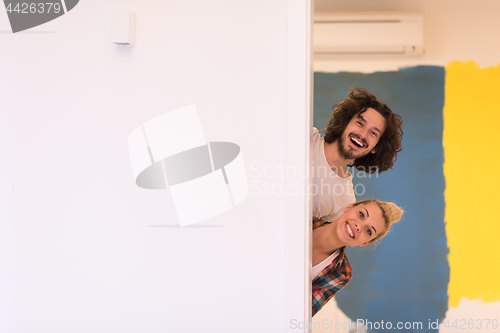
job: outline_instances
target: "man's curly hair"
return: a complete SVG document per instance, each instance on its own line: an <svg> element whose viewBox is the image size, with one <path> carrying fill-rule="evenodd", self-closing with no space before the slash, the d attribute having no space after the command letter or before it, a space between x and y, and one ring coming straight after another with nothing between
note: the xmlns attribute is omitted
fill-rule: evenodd
<svg viewBox="0 0 500 333"><path fill-rule="evenodd" d="M356 87L351 87L348 97L333 106L333 112L324 136L325 142L332 143L339 139L342 135L352 118L361 114L367 110L367 108L372 108L379 112L386 120L386 128L379 140L376 146L376 152L368 154L353 161L351 166L368 173L373 173L377 171L380 173L392 168L393 165L397 158L397 153L401 151L401 142L403 133L402 128L402 118L396 114L381 100L364 88Z"/></svg>

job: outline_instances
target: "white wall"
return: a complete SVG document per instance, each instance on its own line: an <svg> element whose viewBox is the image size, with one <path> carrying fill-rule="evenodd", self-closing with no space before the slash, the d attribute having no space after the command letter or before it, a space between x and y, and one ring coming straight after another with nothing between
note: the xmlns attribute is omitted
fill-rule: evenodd
<svg viewBox="0 0 500 333"><path fill-rule="evenodd" d="M279 168L291 161L295 167L306 165L309 121L307 57L289 58L289 52L308 54L304 35L292 50L286 43L295 18L306 31L307 1L153 0L107 1L85 0L63 17L23 33L13 34L7 32L0 34L0 150L2 158L0 165L0 331L9 333L106 332L277 332L285 331L290 313L306 316L307 284L295 294L286 292L287 272L294 270L301 274L295 284L305 281L306 247L308 204L302 193L292 196L264 194L264 185L281 188L292 180L285 177L267 177L257 175L264 167ZM170 110L195 103L197 107L207 140L235 142L241 147L250 183L254 182L247 199L234 209L191 228L180 228L168 191L143 190L135 185L129 161L127 139L130 132L145 121ZM137 11L137 44L132 48L113 45L110 40L112 9L126 7ZM290 242L300 240L297 260L285 262ZM0 30L9 30L6 14L0 10ZM299 72L298 81L287 82L291 65ZM288 11L292 3L302 5L293 9L293 17ZM297 177L298 185L306 186L306 179ZM287 132L287 125L299 130L294 133ZM299 234L285 238L290 229ZM285 311L285 302L292 304ZM300 196L302 205L295 204Z"/></svg>
<svg viewBox="0 0 500 333"><path fill-rule="evenodd" d="M375 1L365 0L341 1L315 0L315 12L354 12L358 11L369 12L398 12L420 13L424 18L424 40L425 56L418 58L390 58L348 59L334 60L323 57L316 57L314 63L314 71L329 72L347 71L358 72L367 72L393 70L400 68L421 65L434 65L445 66L449 62L455 60L465 61L473 60L482 67L498 66L500 57L500 43L496 42L495 33L500 31L500 22L497 14L500 10L500 3L495 0L462 1L448 0L381 0Z"/></svg>

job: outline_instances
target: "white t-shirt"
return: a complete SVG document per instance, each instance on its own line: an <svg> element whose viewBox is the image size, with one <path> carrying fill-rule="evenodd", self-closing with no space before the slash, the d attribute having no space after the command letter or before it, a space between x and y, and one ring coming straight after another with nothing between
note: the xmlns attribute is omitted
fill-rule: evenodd
<svg viewBox="0 0 500 333"><path fill-rule="evenodd" d="M333 221L343 213L343 208L350 204L355 202L355 198L351 174L346 178L339 177L330 167L326 159L324 147L325 142L316 128L313 128L311 137L312 163L312 186L311 190L313 195L313 214L322 219L328 221Z"/></svg>
<svg viewBox="0 0 500 333"><path fill-rule="evenodd" d="M314 280L324 268L331 264L335 258L339 255L340 249L337 249L337 250L324 260L318 264L312 267L312 280Z"/></svg>

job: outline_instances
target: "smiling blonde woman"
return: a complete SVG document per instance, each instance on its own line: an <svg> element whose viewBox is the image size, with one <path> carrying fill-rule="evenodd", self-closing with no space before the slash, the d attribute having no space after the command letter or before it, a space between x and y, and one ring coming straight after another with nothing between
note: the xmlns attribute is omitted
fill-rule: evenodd
<svg viewBox="0 0 500 333"><path fill-rule="evenodd" d="M337 293L346 285L352 277L352 270L345 253L345 246L364 246L374 242L384 236L388 231L393 223L399 222L404 211L393 203L372 199L368 199L351 204L344 208L344 214L334 221L324 221L313 216L313 246L312 257L313 261L312 290L312 312L313 316Z"/></svg>

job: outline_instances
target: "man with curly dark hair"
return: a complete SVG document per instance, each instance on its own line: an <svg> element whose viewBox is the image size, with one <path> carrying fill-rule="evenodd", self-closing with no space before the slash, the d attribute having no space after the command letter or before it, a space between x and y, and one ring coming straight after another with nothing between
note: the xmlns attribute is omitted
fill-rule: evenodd
<svg viewBox="0 0 500 333"><path fill-rule="evenodd" d="M324 220L331 220L348 205L356 201L352 181L352 175L347 169L348 165L370 174L377 172L381 173L391 168L396 160L397 153L401 151L402 129L402 120L400 116L394 113L384 102L364 88L352 87L347 98L334 105L332 116L326 129L324 137L320 136L318 130L314 128L312 134L311 148L313 156L313 214Z"/></svg>

